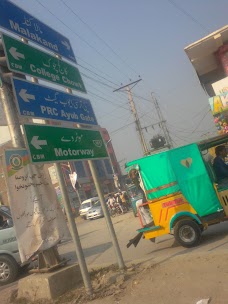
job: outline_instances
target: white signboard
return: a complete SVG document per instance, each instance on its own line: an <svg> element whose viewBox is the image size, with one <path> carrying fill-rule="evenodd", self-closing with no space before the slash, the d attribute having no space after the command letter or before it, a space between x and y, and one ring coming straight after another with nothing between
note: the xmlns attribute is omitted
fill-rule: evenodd
<svg viewBox="0 0 228 304"><path fill-rule="evenodd" d="M228 92L228 77L226 77L212 84L213 89L215 93L215 95L219 95L223 93Z"/></svg>
<svg viewBox="0 0 228 304"><path fill-rule="evenodd" d="M5 150L5 168L11 208L15 230L19 248L20 255L22 262L27 260L34 255L34 253L47 249L57 244L62 239L69 239L70 235L61 207L57 200L57 196L53 187L51 181L48 171L43 165L37 166L30 164L29 155L27 149L14 149L12 150Z"/></svg>

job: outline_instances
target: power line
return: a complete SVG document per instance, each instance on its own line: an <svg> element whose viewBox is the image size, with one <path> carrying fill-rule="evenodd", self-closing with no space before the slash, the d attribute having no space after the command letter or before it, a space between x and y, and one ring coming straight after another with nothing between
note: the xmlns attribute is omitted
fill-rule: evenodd
<svg viewBox="0 0 228 304"><path fill-rule="evenodd" d="M115 134L120 131L128 127L129 126L134 124L136 122L132 122L130 123L129 123L115 130L110 132L111 134Z"/></svg>
<svg viewBox="0 0 228 304"><path fill-rule="evenodd" d="M97 67L93 65L90 63L89 63L77 55L77 58L78 60L83 62L92 68L96 69L96 71L100 71L99 72L103 74L101 75L107 75L105 76L111 79L113 79L113 77L109 75L103 71L102 71ZM117 85L118 87L118 84L114 84ZM79 63L78 65L80 66ZM101 77L100 75L99 77Z"/></svg>
<svg viewBox="0 0 228 304"><path fill-rule="evenodd" d="M205 114L199 122L193 131L192 134L196 131L203 121L207 115L210 111L209 109L208 112L205 113Z"/></svg>
<svg viewBox="0 0 228 304"><path fill-rule="evenodd" d="M134 121L132 122L127 124L122 126L122 127L119 128L115 130L110 132L111 134L115 133L115 134L120 131L135 123ZM139 119L143 118L144 115L139 118Z"/></svg>
<svg viewBox="0 0 228 304"><path fill-rule="evenodd" d="M105 95L109 97L110 99L110 97L113 98L113 94L112 96L101 90L91 84L88 84L89 88L93 88L97 93L97 91L103 95ZM118 103L115 99L113 101L109 99L103 97L102 96L103 100L107 100L107 102L114 104L115 106L119 105L117 106L121 107L123 106L123 102L122 104ZM126 101L124 104L128 104ZM94 94L93 91L92 93ZM125 109L127 109L126 107Z"/></svg>
<svg viewBox="0 0 228 304"><path fill-rule="evenodd" d="M188 142L187 140L176 135L175 133L171 132L171 135L182 141L183 141L189 144L189 140Z"/></svg>
<svg viewBox="0 0 228 304"><path fill-rule="evenodd" d="M87 78L97 83L102 84L102 85L112 89L114 88L112 87L111 86L107 84L102 81L99 80L87 75L88 74L86 74L82 72L81 71L81 75L82 75Z"/></svg>
<svg viewBox="0 0 228 304"><path fill-rule="evenodd" d="M87 75L87 74L81 72L81 73L84 77L93 81L104 86L109 88L114 89L114 88L107 84L103 82L92 77ZM132 95L140 99L145 100L151 103L151 101L147 99L132 93ZM149 113L145 114L151 119L151 117L147 114ZM102 94L103 94L103 92L99 90ZM126 91L125 94L126 96Z"/></svg>
<svg viewBox="0 0 228 304"><path fill-rule="evenodd" d="M93 81L99 84L101 84L109 88L113 88L112 89L114 88L112 87L111 86L106 84L103 82L98 80L83 73L81 73L84 77ZM134 94L131 95L138 97L136 98L138 98L149 101L151 104L151 101L149 100ZM102 91L97 89L91 85L90 86L97 90L101 93L103 94L103 92ZM148 113L147 113L143 114L144 116L145 115L151 119L151 118ZM111 100L106 100L110 103L112 103L116 105L115 103L110 101ZM139 111L141 114L143 113L141 112L143 111ZM122 107L122 105L118 105L121 107ZM107 93L106 95L108 95ZM126 92L125 93L126 95Z"/></svg>
<svg viewBox="0 0 228 304"><path fill-rule="evenodd" d="M126 74L122 71L108 59L99 51L87 41L81 36L73 30L64 22L58 17L49 9L44 5L39 1L41 0L36 0L39 4L53 16L66 27L76 36L88 46L91 48L98 54L102 57L110 64L126 77L128 78L128 75Z"/></svg>
<svg viewBox="0 0 228 304"><path fill-rule="evenodd" d="M188 12L172 0L168 0L168 2L172 4L172 5L186 16L189 18L195 23L203 29L204 31L209 32L209 29L207 28L200 22Z"/></svg>
<svg viewBox="0 0 228 304"><path fill-rule="evenodd" d="M181 133L192 134L193 132L193 130L189 129L184 129L178 128L175 126L169 123L168 122L168 126L173 129L174 129L175 132ZM209 130L215 129L213 128L209 128L211 129L203 130L199 130L196 132L195 130L195 134L196 133L200 134Z"/></svg>
<svg viewBox="0 0 228 304"><path fill-rule="evenodd" d="M108 79L102 76L88 68L87 68L80 64L77 65L84 69L88 71L96 76L101 78L114 85L119 85L117 84L112 81L111 81Z"/></svg>
<svg viewBox="0 0 228 304"><path fill-rule="evenodd" d="M48 10L49 13L65 26L70 30L80 39L90 47L93 49L109 63L122 73L124 76L128 77L128 75L127 75L122 71L108 59L82 37L77 33L73 30L64 22L58 17L51 12L47 7L40 2L40 0L36 0L43 8ZM111 83L115 85L119 85L115 83L102 76L79 64L78 65L88 70L97 76L102 78ZM138 96L134 94L132 95L134 96L144 100L151 102L151 101L141 96ZM88 63L81 58L77 56L77 58L83 61L87 64L91 66L93 66L92 65ZM71 8L63 1L61 2L71 10ZM116 54L124 63L128 65L125 61L123 61L121 57L117 54ZM78 18L80 18L76 13L72 11L73 14L77 15ZM134 72L137 74L138 74L135 70ZM82 19L80 20L84 23L82 20ZM107 84L102 83L105 85ZM104 43L106 42L104 41L103 41ZM101 39L103 40L102 37ZM111 46L110 48L112 49ZM104 74L103 71L102 73ZM113 87L112 89L114 89ZM94 32L95 34L95 31ZM113 51L114 53L114 50Z"/></svg>
<svg viewBox="0 0 228 304"><path fill-rule="evenodd" d="M81 72L82 75L87 78L94 81L95 82L96 82L113 90L115 89L115 88L105 83L104 82L87 75ZM152 104L152 101L142 96L138 95L134 93L132 93L132 97L133 96L140 99L141 100L147 101ZM116 85L116 84L101 76L96 73L95 73L89 69L86 68L80 65L78 65L86 69L94 74L99 77L101 77L107 81L108 81L113 84ZM126 95L128 93L125 91L118 91Z"/></svg>
<svg viewBox="0 0 228 304"><path fill-rule="evenodd" d="M116 107L116 103L113 102L107 99L92 92L87 90L88 93L96 97L98 97L98 98L110 103L115 105ZM125 107L119 104L118 105L119 107L128 111L129 111L129 108L125 108Z"/></svg>
<svg viewBox="0 0 228 304"><path fill-rule="evenodd" d="M110 49L113 54L120 59L122 63L123 63L135 73L138 74L128 63L121 58L119 54L117 54L113 48L101 37L100 37L94 29L89 25L70 7L67 4L64 0L61 0L62 3L77 17L83 24L89 28L89 29L99 40L103 42L108 49Z"/></svg>

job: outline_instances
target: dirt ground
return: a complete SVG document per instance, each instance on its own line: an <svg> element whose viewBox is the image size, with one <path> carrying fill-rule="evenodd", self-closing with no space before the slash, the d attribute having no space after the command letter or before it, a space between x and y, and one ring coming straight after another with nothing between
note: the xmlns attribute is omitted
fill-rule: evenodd
<svg viewBox="0 0 228 304"><path fill-rule="evenodd" d="M124 273L119 273L118 269L114 266L108 268L96 270L91 273L95 293L92 298L87 297L82 286L64 295L55 301L51 302L45 301L40 301L36 304L46 304L53 303L58 304L62 303L71 304L87 303L96 304L114 303L133 304L151 303L160 304L195 304L202 299L210 299L210 304L228 304L228 261L227 256L228 252L225 251L218 254L212 253L184 255L178 255L169 259L162 260L155 264L153 261L148 261L141 264L133 265L129 266ZM1 304L12 303L16 303L25 304L30 303L23 299L19 300L16 299L16 290L11 288L1 291Z"/></svg>

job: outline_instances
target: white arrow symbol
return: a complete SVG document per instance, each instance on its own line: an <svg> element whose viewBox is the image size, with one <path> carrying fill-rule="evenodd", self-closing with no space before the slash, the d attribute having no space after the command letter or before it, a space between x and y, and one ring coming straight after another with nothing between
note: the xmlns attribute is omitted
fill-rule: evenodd
<svg viewBox="0 0 228 304"><path fill-rule="evenodd" d="M30 98L32 100L35 100L35 96L30 94L28 94L26 89L21 89L19 93L19 95L23 100L25 102L30 102Z"/></svg>
<svg viewBox="0 0 228 304"><path fill-rule="evenodd" d="M25 59L25 58L24 54L17 52L17 49L15 47L11 47L9 50L10 54L12 55L14 59L19 60L19 58Z"/></svg>
<svg viewBox="0 0 228 304"><path fill-rule="evenodd" d="M71 47L70 46L68 42L66 41L61 41L61 43L68 49L66 50L70 50Z"/></svg>
<svg viewBox="0 0 228 304"><path fill-rule="evenodd" d="M37 149L42 149L42 147L40 146L47 145L47 141L45 140L39 140L39 136L33 136L32 141L31 139L31 144Z"/></svg>

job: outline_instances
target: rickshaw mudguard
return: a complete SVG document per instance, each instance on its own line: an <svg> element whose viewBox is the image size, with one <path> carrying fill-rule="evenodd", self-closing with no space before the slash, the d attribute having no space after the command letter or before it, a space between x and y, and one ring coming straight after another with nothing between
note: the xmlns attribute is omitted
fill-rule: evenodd
<svg viewBox="0 0 228 304"><path fill-rule="evenodd" d="M202 224L202 223L198 217L196 217L198 216L190 212L183 211L181 212L180 212L176 214L171 218L170 223L170 231L172 230L174 223L178 218L186 217L190 218L189 217L195 220L198 224Z"/></svg>

